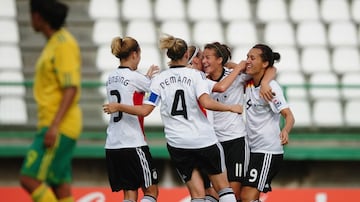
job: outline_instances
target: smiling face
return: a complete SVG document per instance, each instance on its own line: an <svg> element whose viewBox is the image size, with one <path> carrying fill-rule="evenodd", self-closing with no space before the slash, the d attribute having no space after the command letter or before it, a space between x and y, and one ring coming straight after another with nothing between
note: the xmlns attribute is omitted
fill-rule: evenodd
<svg viewBox="0 0 360 202"><path fill-rule="evenodd" d="M203 68L204 72L209 75L213 75L216 71L217 70L222 70L222 59L221 57L217 57L216 54L215 50L209 48L205 48L203 52L203 61L202 59Z"/></svg>
<svg viewBox="0 0 360 202"><path fill-rule="evenodd" d="M251 49L250 49L247 55L247 58L246 73L253 76L259 74L263 74L263 72L267 66L268 65L268 61L264 62L261 56L262 52L262 50L257 48L253 48Z"/></svg>

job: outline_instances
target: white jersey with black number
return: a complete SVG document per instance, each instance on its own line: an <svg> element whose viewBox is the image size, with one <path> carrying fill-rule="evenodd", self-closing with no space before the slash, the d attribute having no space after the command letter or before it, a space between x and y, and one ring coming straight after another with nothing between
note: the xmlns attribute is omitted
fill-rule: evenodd
<svg viewBox="0 0 360 202"><path fill-rule="evenodd" d="M213 128L209 121L203 113L198 101L199 97L204 94L209 94L209 89L205 74L203 72L193 69L181 66L176 66L162 72L152 80L151 87L151 92L149 97L144 103L156 106L161 100L161 106L160 111L164 126L165 136L169 145L173 147L190 149L195 148L203 148L215 144L217 141L215 133Z"/></svg>
<svg viewBox="0 0 360 202"><path fill-rule="evenodd" d="M108 102L116 102L129 105L141 105L143 101L144 93L149 91L151 80L137 71L133 71L126 67L120 67L109 74L106 84L107 96ZM106 149L112 149L136 147L147 145L145 138L143 124L143 117L142 117L121 112L111 114L107 131L107 136L105 146Z"/></svg>
<svg viewBox="0 0 360 202"><path fill-rule="evenodd" d="M246 130L244 121L242 115L240 114L228 112L214 112L214 127L218 140L222 142L246 136ZM243 105L244 101L244 87L246 82L251 77L245 74L240 74L233 82L229 88L224 92L220 93L214 92L210 95L216 100L224 104L230 105L235 104L239 104ZM232 70L228 69L224 67L223 70L223 74L220 80L222 80L230 74Z"/></svg>
<svg viewBox="0 0 360 202"><path fill-rule="evenodd" d="M260 86L255 87L252 80L247 83L246 88L246 111L247 119L246 125L248 134L249 146L252 153L258 152L261 153L283 154L283 147L281 143L280 136L280 111L284 109L289 107L284 97L283 92L280 86L276 81L272 80L269 84L275 95L270 103L261 98L260 97Z"/></svg>

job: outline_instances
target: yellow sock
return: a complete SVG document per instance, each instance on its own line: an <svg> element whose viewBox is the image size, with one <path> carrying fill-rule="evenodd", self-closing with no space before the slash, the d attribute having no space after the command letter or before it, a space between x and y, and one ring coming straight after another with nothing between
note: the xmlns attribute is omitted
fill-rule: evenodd
<svg viewBox="0 0 360 202"><path fill-rule="evenodd" d="M74 198L71 196L70 197L66 197L66 198L59 199L59 202L75 202Z"/></svg>
<svg viewBox="0 0 360 202"><path fill-rule="evenodd" d="M57 202L56 196L54 194L51 189L44 184L42 184L34 190L31 195L32 198L34 202Z"/></svg>

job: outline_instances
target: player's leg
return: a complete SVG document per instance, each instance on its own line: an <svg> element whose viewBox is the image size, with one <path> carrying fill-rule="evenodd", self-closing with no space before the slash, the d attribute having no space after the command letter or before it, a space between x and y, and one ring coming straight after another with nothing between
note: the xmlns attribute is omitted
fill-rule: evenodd
<svg viewBox="0 0 360 202"><path fill-rule="evenodd" d="M158 197L159 192L158 187L158 175L157 170L154 166L153 163L153 159L148 146L144 146L140 148L137 148L137 153L140 158L141 161L139 161L138 172L143 174L140 176L143 176L141 180L142 182L141 186L143 191L144 195L140 202L156 202Z"/></svg>
<svg viewBox="0 0 360 202"><path fill-rule="evenodd" d="M177 148L167 145L168 150L170 155L171 161L177 170L179 176L186 185L188 190L191 197L191 202L200 201L205 201L205 193L204 184L200 173L197 167L199 159L197 154L198 150L196 149L187 149Z"/></svg>
<svg viewBox="0 0 360 202"><path fill-rule="evenodd" d="M63 134L61 134L58 139L57 148L54 156L53 161L49 168L49 172L52 174L47 177L47 182L51 185L56 196L60 202L73 202L75 201L73 197L71 189L72 175L72 164L73 152L76 146L76 140L70 138Z"/></svg>
<svg viewBox="0 0 360 202"><path fill-rule="evenodd" d="M212 187L205 188L205 198L206 202L218 202L218 194L215 189L211 186Z"/></svg>
<svg viewBox="0 0 360 202"><path fill-rule="evenodd" d="M49 167L51 163L54 153L55 149L46 149L43 142L44 138L47 128L43 128L36 136L26 155L21 168L20 175L20 184L31 196L34 202L51 202L57 200L53 192L45 183Z"/></svg>
<svg viewBox="0 0 360 202"><path fill-rule="evenodd" d="M139 201L142 202L156 202L157 200L159 190L158 189L158 185L156 184L154 184L148 187L143 189L144 197Z"/></svg>
<svg viewBox="0 0 360 202"><path fill-rule="evenodd" d="M59 185L54 188L53 189L56 196L59 200L59 202L73 202L75 201L72 195L71 188L71 184L67 183L62 183L64 184Z"/></svg>
<svg viewBox="0 0 360 202"><path fill-rule="evenodd" d="M235 202L236 200L234 193L227 179L227 175L225 170L224 172L223 172L219 174L215 174L209 175L209 177L213 185L215 190L217 191L219 198L219 202L228 202L233 201Z"/></svg>
<svg viewBox="0 0 360 202"><path fill-rule="evenodd" d="M242 187L241 196L241 202L251 202L259 199L260 197L260 192L257 188L248 186L244 186Z"/></svg>
<svg viewBox="0 0 360 202"><path fill-rule="evenodd" d="M186 181L186 185L190 193L192 200L195 199L200 199L205 200L205 190L203 180L200 173L198 169L193 169L192 175L190 180Z"/></svg>
<svg viewBox="0 0 360 202"><path fill-rule="evenodd" d="M136 202L138 198L138 191L136 190L123 190L124 197L124 201L127 201L125 202L129 201Z"/></svg>
<svg viewBox="0 0 360 202"><path fill-rule="evenodd" d="M123 202L136 202L138 193L136 186L127 184L130 182L135 182L136 178L128 172L134 169L130 168L132 167L134 161L130 160L135 157L133 151L130 151L134 148L127 149L106 149L105 152L106 165L107 169L109 183L111 188L112 192L118 192L123 190Z"/></svg>
<svg viewBox="0 0 360 202"><path fill-rule="evenodd" d="M245 137L240 137L242 138L238 138L227 141L221 142L221 144L224 150L226 167L227 169L227 175L229 183L233 190L237 200L241 199L240 193L241 195L241 187L242 183L240 182L244 181L249 157L249 151L248 147L246 143Z"/></svg>
<svg viewBox="0 0 360 202"><path fill-rule="evenodd" d="M202 169L200 170L201 176L204 182L205 192L205 201L208 202L218 202L218 195L216 191L213 187L207 173Z"/></svg>
<svg viewBox="0 0 360 202"><path fill-rule="evenodd" d="M223 149L220 142L209 147L201 149L201 165L205 172L207 172L210 180L214 188L217 192L219 197L219 202L225 202L236 201L234 193L231 187L227 178L227 174L226 170L225 159Z"/></svg>
<svg viewBox="0 0 360 202"><path fill-rule="evenodd" d="M256 153L250 153L250 160L247 173L246 180L243 182L243 186L241 192L241 202L250 202L259 200L261 192L265 193L271 191L271 182L274 177L278 172L280 168L281 163L283 160L283 154Z"/></svg>

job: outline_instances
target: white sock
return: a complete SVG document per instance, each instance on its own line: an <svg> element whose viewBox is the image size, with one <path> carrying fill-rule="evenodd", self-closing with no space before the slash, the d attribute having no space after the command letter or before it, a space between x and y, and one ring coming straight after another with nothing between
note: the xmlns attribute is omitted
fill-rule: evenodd
<svg viewBox="0 0 360 202"><path fill-rule="evenodd" d="M219 196L219 202L236 202L236 199L233 191L232 188L228 187L230 188L225 188L221 190L218 192Z"/></svg>
<svg viewBox="0 0 360 202"><path fill-rule="evenodd" d="M191 202L206 202L205 199L201 198L196 198L198 199L191 199Z"/></svg>
<svg viewBox="0 0 360 202"><path fill-rule="evenodd" d="M218 202L218 200L212 196L210 195L206 195L205 197L205 201L208 202Z"/></svg>
<svg viewBox="0 0 360 202"><path fill-rule="evenodd" d="M131 200L125 200L124 198L123 202L135 202Z"/></svg>
<svg viewBox="0 0 360 202"><path fill-rule="evenodd" d="M156 202L156 199L153 197L148 195L144 195L144 197L139 201L142 202Z"/></svg>

